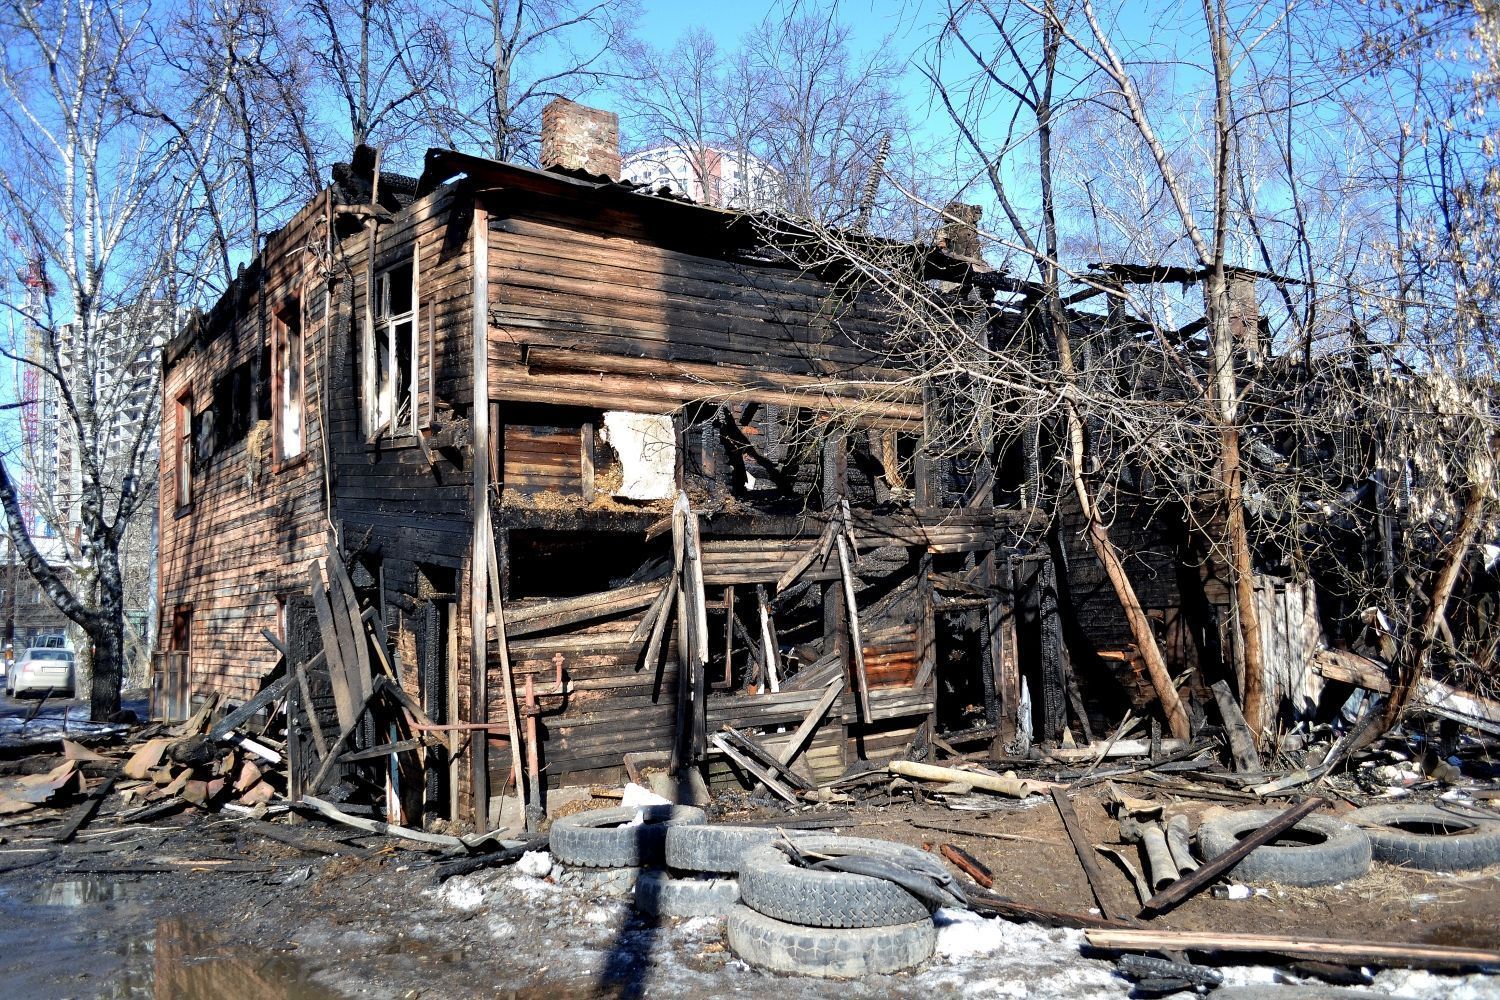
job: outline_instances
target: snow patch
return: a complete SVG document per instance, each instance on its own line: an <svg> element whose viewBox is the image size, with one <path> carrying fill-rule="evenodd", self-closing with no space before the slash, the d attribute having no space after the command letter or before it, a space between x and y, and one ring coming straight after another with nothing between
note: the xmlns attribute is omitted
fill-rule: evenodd
<svg viewBox="0 0 1500 1000"><path fill-rule="evenodd" d="M1081 931L1041 928L980 917L967 911L941 909L933 916L939 930L935 961L915 978L931 994L1011 998L1018 1000L1052 1000L1056 998L1122 996L1127 986L1115 973L1113 964L1080 956L1079 950L1084 940Z"/></svg>
<svg viewBox="0 0 1500 1000"><path fill-rule="evenodd" d="M1005 940L1001 922L987 920L973 912L949 908L940 908L934 915L934 922L937 928L936 954L949 959L990 954L1004 946Z"/></svg>
<svg viewBox="0 0 1500 1000"><path fill-rule="evenodd" d="M639 808L652 805L672 805L670 800L638 784L632 782L626 784L623 790L621 801L621 806L627 808ZM638 813L637 820L641 819Z"/></svg>
<svg viewBox="0 0 1500 1000"><path fill-rule="evenodd" d="M432 892L444 903L456 909L467 911L476 909L484 903L485 892L482 886L465 878L453 878Z"/></svg>
<svg viewBox="0 0 1500 1000"><path fill-rule="evenodd" d="M526 851L521 857L515 867L520 874L540 879L546 877L551 871L553 867L552 858L549 851Z"/></svg>

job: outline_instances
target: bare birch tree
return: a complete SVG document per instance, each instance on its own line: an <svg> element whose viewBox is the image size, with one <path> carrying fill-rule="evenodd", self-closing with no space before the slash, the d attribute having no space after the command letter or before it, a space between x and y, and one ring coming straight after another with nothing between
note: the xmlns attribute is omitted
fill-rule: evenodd
<svg viewBox="0 0 1500 1000"><path fill-rule="evenodd" d="M14 237L5 247L7 266L33 276L30 294L7 299L25 341L3 346L10 361L30 371L55 404L59 439L67 444L67 491L58 504L68 520L55 526L76 542L77 575L65 576L40 552L32 536L38 526L8 462L0 463L0 502L24 564L54 603L87 634L91 647L91 715L101 720L118 710L126 644L121 547L132 521L154 500L160 373L154 354L173 327L183 290L195 283L182 248L201 244L201 165L226 110L224 75L185 87L147 30L154 12L147 3L68 0L51 6L16 1L0 7L0 38L5 39L0 102L0 216ZM137 112L165 93L176 95L180 128Z"/></svg>

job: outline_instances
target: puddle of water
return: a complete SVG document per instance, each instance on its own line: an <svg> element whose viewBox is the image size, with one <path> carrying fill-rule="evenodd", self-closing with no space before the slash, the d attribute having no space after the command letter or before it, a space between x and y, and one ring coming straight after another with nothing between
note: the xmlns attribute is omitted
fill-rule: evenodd
<svg viewBox="0 0 1500 1000"><path fill-rule="evenodd" d="M312 983L306 971L296 960L287 955L223 947L179 920L164 920L157 923L155 933L121 948L127 967L103 996L113 1000L290 1000L338 1000L340 995Z"/></svg>
<svg viewBox="0 0 1500 1000"><path fill-rule="evenodd" d="M31 903L38 905L72 907L104 903L126 898L130 894L127 885L117 881L109 881L95 877L82 877L57 881L46 885L30 899Z"/></svg>

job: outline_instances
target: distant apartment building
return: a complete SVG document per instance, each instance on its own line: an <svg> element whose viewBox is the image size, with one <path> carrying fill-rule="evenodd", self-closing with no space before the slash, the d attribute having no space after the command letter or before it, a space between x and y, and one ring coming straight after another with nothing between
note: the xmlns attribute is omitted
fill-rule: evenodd
<svg viewBox="0 0 1500 1000"><path fill-rule="evenodd" d="M59 327L56 352L63 376L76 402L91 386L95 419L89 441L82 441L61 403L58 381L46 377L38 378L31 419L22 418L33 496L28 526L34 538L59 536L71 545L79 514L84 472L81 450L88 447L99 458L106 494L121 487L137 447L144 451L135 467L150 473L156 468L157 436L142 429L154 426L159 395L157 376L162 346L174 327L173 309L154 302L144 307L102 315L84 344L75 323ZM31 349L42 361L51 355L39 332L33 331Z"/></svg>
<svg viewBox="0 0 1500 1000"><path fill-rule="evenodd" d="M739 211L764 211L777 209L783 204L782 180L778 171L748 152L706 147L666 145L641 151L622 158L621 170L623 179L654 189L665 187L700 204Z"/></svg>

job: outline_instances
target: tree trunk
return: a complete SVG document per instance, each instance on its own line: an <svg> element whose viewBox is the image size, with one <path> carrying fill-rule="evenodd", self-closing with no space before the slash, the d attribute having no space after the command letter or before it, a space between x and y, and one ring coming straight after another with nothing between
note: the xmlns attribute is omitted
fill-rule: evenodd
<svg viewBox="0 0 1500 1000"><path fill-rule="evenodd" d="M1410 638L1400 659L1397 679L1386 705L1381 726L1371 731L1372 736L1387 732L1397 724L1426 672L1431 658L1431 650L1467 553L1473 545L1482 521L1481 515L1488 490L1481 481L1471 485L1458 528L1435 582L1416 635Z"/></svg>
<svg viewBox="0 0 1500 1000"><path fill-rule="evenodd" d="M1254 589L1253 565L1243 502L1243 466L1240 450L1238 392L1233 336L1229 326L1229 305L1225 270L1221 259L1209 270L1204 283L1205 309L1209 327L1214 367L1213 377L1208 383L1210 416L1219 423L1220 449L1220 475L1226 519L1225 530L1229 569L1234 590L1244 663L1244 682L1241 694L1241 708L1259 746L1265 722L1263 700L1264 661Z"/></svg>

